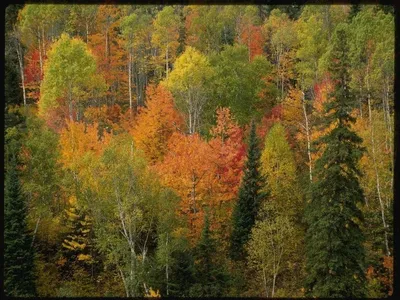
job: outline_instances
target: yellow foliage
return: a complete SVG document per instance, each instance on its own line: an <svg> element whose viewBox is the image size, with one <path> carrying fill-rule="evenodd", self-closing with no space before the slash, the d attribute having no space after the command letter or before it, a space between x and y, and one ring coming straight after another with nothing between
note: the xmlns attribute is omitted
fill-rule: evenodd
<svg viewBox="0 0 400 300"><path fill-rule="evenodd" d="M79 261L82 261L91 260L92 257L90 255L80 254L79 254L77 258L78 258Z"/></svg>
<svg viewBox="0 0 400 300"><path fill-rule="evenodd" d="M148 294L145 294L145 297L157 297L157 298L161 297L160 292L159 294L159 290L155 291L150 287Z"/></svg>

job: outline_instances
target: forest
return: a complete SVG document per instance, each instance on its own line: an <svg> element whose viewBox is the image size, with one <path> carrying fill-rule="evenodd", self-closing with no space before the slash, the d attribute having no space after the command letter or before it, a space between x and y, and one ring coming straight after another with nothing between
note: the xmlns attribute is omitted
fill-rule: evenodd
<svg viewBox="0 0 400 300"><path fill-rule="evenodd" d="M386 297L393 294L394 76L395 38L394 7L386 5L211 5L16 4L5 8L4 106L5 110L4 153L4 294L10 296L58 297L347 297Z"/></svg>

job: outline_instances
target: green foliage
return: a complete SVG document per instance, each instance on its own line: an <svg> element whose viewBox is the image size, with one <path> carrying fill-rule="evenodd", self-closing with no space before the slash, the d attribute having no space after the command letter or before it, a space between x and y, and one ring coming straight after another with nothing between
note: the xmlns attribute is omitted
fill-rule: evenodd
<svg viewBox="0 0 400 300"><path fill-rule="evenodd" d="M296 250L296 232L295 227L288 216L283 212L279 213L280 209L278 203L274 202L266 202L259 212L259 218L252 230L251 236L246 246L248 254L248 263L258 274L257 278L263 279L259 285L262 291L256 296L273 297L277 295L275 295L278 283L277 277L281 274L283 270L288 268L288 264L291 260L291 256ZM281 285L284 290L288 282L284 282Z"/></svg>
<svg viewBox="0 0 400 300"><path fill-rule="evenodd" d="M268 133L265 140L265 146L261 156L261 167L262 173L268 180L268 185L271 195L277 203L279 203L280 209L290 215L301 215L301 191L297 183L296 166L292 150L286 139L286 133L285 128L279 123L275 123Z"/></svg>
<svg viewBox="0 0 400 300"><path fill-rule="evenodd" d="M220 262L218 262L216 253L217 251L217 241L213 238L209 220L208 213L206 213L202 234L200 240L195 249L195 262L194 275L196 279L196 284L193 285L190 290L190 295L198 297L219 297L224 295L227 286L228 276Z"/></svg>
<svg viewBox="0 0 400 300"><path fill-rule="evenodd" d="M248 59L248 51L245 45L236 45L234 46L227 46L217 55L211 56L210 60L215 72L215 76L212 82L212 96L207 108L207 115L214 114L216 108L221 106L224 107L229 107L236 118L241 125L249 123L251 117L257 116L259 117L265 101L259 95L262 89L266 87L264 79L271 73L272 67L270 63L265 57L259 56L255 58L251 63Z"/></svg>
<svg viewBox="0 0 400 300"><path fill-rule="evenodd" d="M187 126L190 134L196 132L201 125L200 122L204 106L208 99L207 87L214 74L214 70L211 66L207 57L192 47L188 46L183 54L176 60L174 70L172 71L165 84L171 91L174 95L178 109L188 114L187 119Z"/></svg>
<svg viewBox="0 0 400 300"><path fill-rule="evenodd" d="M363 202L363 193L358 180L359 175L358 162L362 154L362 149L360 145L363 140L350 130L350 125L355 119L349 115L354 104L354 99L349 90L349 80L348 71L349 65L347 39L345 28L340 25L334 34L332 46L330 50L330 62L329 69L332 79L336 84L335 90L330 96L330 100L325 107L325 115L326 125L334 126L328 133L318 140L318 144L325 147L321 157L316 163L315 171L316 179L312 186L312 199L306 208L306 219L309 226L306 235L306 251L307 265L306 294L310 296L323 297L365 297L365 278L364 261L365 253L363 245L364 237L359 225L363 220L363 215L358 205Z"/></svg>
<svg viewBox="0 0 400 300"><path fill-rule="evenodd" d="M247 154L247 160L245 165L244 172L239 190L239 196L232 215L232 229L230 254L233 259L238 260L245 258L244 246L248 240L253 226L255 222L258 210L262 200L266 198L267 194L264 190L265 188L265 178L261 175L260 164L260 159L261 153L259 147L259 141L256 135L256 125L252 121Z"/></svg>
<svg viewBox="0 0 400 300"><path fill-rule="evenodd" d="M45 123L31 112L27 114L27 133L23 140L24 152L23 161L25 166L23 174L24 183L23 184L23 190L30 200L30 217L36 220L39 217L51 217L58 212L52 209L53 205L61 184L60 179L61 175L60 171L61 167L58 161L60 158L59 143L59 138L57 134L47 127Z"/></svg>
<svg viewBox="0 0 400 300"><path fill-rule="evenodd" d="M71 105L75 102L84 97L85 93L92 92L93 89L104 90L105 84L103 80L96 73L96 61L92 54L88 51L85 43L75 38L70 38L67 34L63 34L59 40L53 44L52 48L48 55L44 70L44 77L41 88L41 98L39 102L39 113L45 116L49 109L55 108L60 104L57 102L60 98L64 98L70 106L70 116L72 116Z"/></svg>
<svg viewBox="0 0 400 300"><path fill-rule="evenodd" d="M27 212L25 200L22 193L20 181L18 177L17 164L17 160L15 156L11 160L5 176L4 199L5 204L4 209L4 219L5 223L4 234L4 291L7 296L20 297L35 296L36 292L35 287L34 258L33 250L31 247L31 238L27 230L26 216Z"/></svg>

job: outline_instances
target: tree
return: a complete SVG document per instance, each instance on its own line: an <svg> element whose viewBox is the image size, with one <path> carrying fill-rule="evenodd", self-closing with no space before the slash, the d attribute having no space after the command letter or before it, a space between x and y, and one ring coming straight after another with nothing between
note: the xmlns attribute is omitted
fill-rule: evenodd
<svg viewBox="0 0 400 300"><path fill-rule="evenodd" d="M169 140L168 147L168 152L165 156L163 161L155 166L156 171L160 175L162 184L167 186L174 190L181 198L179 206L179 214L183 216L187 216L187 221L189 225L189 231L187 236L192 244L196 243L200 237L205 208L210 207L214 207L219 204L220 199L214 196L214 191L216 187L215 166L212 161L210 155L212 151L209 144L201 138L198 134L186 135L178 132L174 132Z"/></svg>
<svg viewBox="0 0 400 300"><path fill-rule="evenodd" d="M253 59L255 55L263 55L263 45L265 41L263 36L261 32L261 25L260 27L261 20L258 14L258 10L256 6L252 5L249 5L244 8L244 13L240 16L239 21L237 25L237 39L238 43L247 46L248 56L248 60L249 62Z"/></svg>
<svg viewBox="0 0 400 300"><path fill-rule="evenodd" d="M256 135L256 127L254 122L252 122L251 126L247 156L247 160L244 168L244 172L239 190L239 196L232 215L232 229L230 254L233 259L238 260L242 259L245 255L243 247L248 240L253 226L262 200L266 197L266 193L262 191L265 187L265 181L260 171L260 156L259 141Z"/></svg>
<svg viewBox="0 0 400 300"><path fill-rule="evenodd" d="M351 71L352 78L351 83L352 88L358 91L360 110L360 115L362 116L363 103L367 100L369 126L371 146L370 151L375 174L376 197L379 201L382 223L383 228L387 228L384 201L382 193L383 179L379 171L379 164L377 150L379 146L377 142L378 136L375 126L373 107L379 105L377 100L381 97L382 101L383 115L387 130L383 130L387 152L391 157L392 149L392 129L390 97L391 91L390 77L393 76L393 51L389 50L393 48L393 19L391 15L386 15L379 9L376 13L373 7L366 7L354 17L350 26L350 33L351 37L354 42L350 44L350 55L353 67ZM385 230L385 239L386 255L390 256L387 234ZM391 169L393 170L393 162L391 159Z"/></svg>
<svg viewBox="0 0 400 300"><path fill-rule="evenodd" d="M290 20L289 17L278 9L274 9L264 25L264 31L271 50L270 59L275 66L276 82L277 89L280 89L281 93L280 97L283 101L287 87L294 76L293 69L293 65L295 53L294 49L297 45L297 35L294 26L294 21Z"/></svg>
<svg viewBox="0 0 400 300"><path fill-rule="evenodd" d="M69 117L71 121L74 120L73 113L73 106L78 104L80 98L84 96L85 92L91 91L91 89L104 89L104 83L96 74L96 63L94 57L88 50L85 43L75 38L71 38L64 33L59 40L53 44L51 51L49 52L45 67L44 77L41 88L41 97L39 103L39 113L43 116L47 116L49 110L58 106L57 99L64 98L68 104L69 108Z"/></svg>
<svg viewBox="0 0 400 300"><path fill-rule="evenodd" d="M215 167L215 176L217 180L213 195L214 198L218 199L219 206L214 210L214 215L218 222L218 227L213 229L220 243L219 244L222 249L229 249L229 239L231 226L229 226L229 221L231 217L233 205L238 195L238 191L242 175L245 156L245 145L243 139L243 131L239 126L231 113L229 108L220 107L216 112L216 116L217 120L215 126L211 128L210 133L212 138L209 142L211 149L210 157Z"/></svg>
<svg viewBox="0 0 400 300"><path fill-rule="evenodd" d="M289 90L287 97L284 99L282 107L283 107L283 123L290 129L292 129L293 135L295 135L297 142L302 146L304 140L306 140L306 146L308 159L309 175L309 180L311 184L312 180L312 171L313 165L311 149L311 130L312 126L311 119L311 115L308 108L308 103L305 99L305 93L301 90L297 88Z"/></svg>
<svg viewBox="0 0 400 300"><path fill-rule="evenodd" d="M152 164L161 160L167 152L168 141L172 134L174 132L180 129L183 123L182 117L175 109L173 101L172 94L161 85L155 86L147 86L146 107L140 108L136 121L136 126L133 128L132 133L133 138L138 149L141 149Z"/></svg>
<svg viewBox="0 0 400 300"><path fill-rule="evenodd" d="M358 162L362 154L361 144L362 140L357 134L350 130L350 125L356 120L349 114L354 106L354 99L348 88L349 80L348 69L349 65L346 30L345 26L338 26L332 40L329 69L335 88L330 100L325 107L326 121L325 126L334 124L333 129L318 140L317 145L324 147L321 158L317 160L315 169L316 179L312 186L311 195L311 201L306 208L306 218L308 225L306 236L306 269L308 274L306 281L306 295L320 297L361 297L365 296L364 251L363 245L364 237L359 225L363 220L363 215L358 205L363 202L363 193L358 180L360 173L358 169Z"/></svg>
<svg viewBox="0 0 400 300"><path fill-rule="evenodd" d="M270 197L279 203L279 207L289 216L293 217L298 213L302 205L302 200L300 188L297 184L296 166L293 154L289 144L286 139L286 134L285 129L280 123L276 123L270 130L265 140L265 146L260 159L262 175L268 178L268 186L270 193Z"/></svg>
<svg viewBox="0 0 400 300"><path fill-rule="evenodd" d="M294 243L295 231L293 224L288 216L283 212L279 212L279 203L275 202L265 203L259 214L261 218L256 223L252 230L251 236L246 246L248 254L248 264L257 271L262 278L261 281L265 293L256 296L274 297L277 289L277 276L282 273L282 269L287 268L288 262L291 258L291 254L296 250L296 243Z"/></svg>
<svg viewBox="0 0 400 300"><path fill-rule="evenodd" d="M182 111L188 112L187 127L190 135L198 131L201 125L201 119L203 110L208 98L206 91L207 84L213 75L214 71L209 62L208 58L199 52L194 48L188 46L183 54L176 60L174 69L165 83L167 87L175 96L177 107Z"/></svg>
<svg viewBox="0 0 400 300"><path fill-rule="evenodd" d="M214 115L216 108L220 106L229 107L239 123L241 125L247 124L250 120L251 116L263 110L265 101L259 94L265 86L264 78L270 75L272 71L272 66L266 58L261 56L257 56L249 63L246 46L241 45L227 46L218 55L214 55L209 58L215 71L215 75L212 80L211 91L212 95L204 113L208 115Z"/></svg>
<svg viewBox="0 0 400 300"><path fill-rule="evenodd" d="M24 140L23 145L22 157L24 165L24 169L22 173L23 185L22 183L23 190L27 197L29 205L29 225L34 224L32 245L33 245L42 219L53 219L60 211L59 201L61 182L60 177L62 177L61 168L59 161L60 157L59 138L57 134L47 127L41 119L33 114L27 116L27 134ZM42 227L44 231L47 228Z"/></svg>
<svg viewBox="0 0 400 300"><path fill-rule="evenodd" d="M227 285L227 275L224 271L222 266L216 259L217 244L212 235L208 214L206 212L203 229L199 243L196 245L195 254L195 268L194 273L197 283L192 286L191 289L190 294L197 297L216 297L224 295L224 291Z"/></svg>
<svg viewBox="0 0 400 300"><path fill-rule="evenodd" d="M174 8L170 6L165 6L157 15L153 22L154 28L154 32L152 36L152 41L160 50L159 56L166 57L160 61L165 61L166 80L168 79L169 67L170 62L173 62L176 56L176 51L179 45L178 41L181 22L179 15L174 13Z"/></svg>
<svg viewBox="0 0 400 300"><path fill-rule="evenodd" d="M8 296L18 297L35 296L34 253L31 244L31 237L27 231L27 224L26 220L27 212L26 201L23 196L20 181L18 177L17 164L17 159L15 154L11 159L7 169L5 178L4 197L5 202L4 211L4 279L4 284L5 294Z"/></svg>
<svg viewBox="0 0 400 300"><path fill-rule="evenodd" d="M154 243L157 217L161 212L157 211L160 201L169 201L170 195L163 193L163 189L154 176L147 168L146 164L139 150L134 149L131 137L126 133L113 137L100 156L91 155L91 162L87 169L86 176L82 177L83 202L92 214L94 233L96 237L96 248L106 257L104 264L115 268L122 280L127 297L141 295L148 292L149 286L149 262L150 248Z"/></svg>
<svg viewBox="0 0 400 300"><path fill-rule="evenodd" d="M293 278L301 279L303 276L303 269L304 253L302 245L304 244L304 227L302 220L304 208L303 201L304 194L299 183L300 176L297 176L297 168L294 155L290 146L287 140L287 132L280 122L276 122L269 131L265 139L265 146L261 156L261 169L262 173L268 180L268 186L270 194L268 200L269 206L263 207L263 212L259 214L260 224L259 232L270 232L270 238L267 247L272 247L272 254L269 259L267 253L263 259L263 263L271 263L271 268L264 266L269 270L274 271L270 275L272 287L268 289L272 297L277 291L279 296L292 295L298 292L301 287L300 284L301 280L293 280ZM254 241L253 248L253 253L257 247L262 241ZM276 280L277 274L281 274L279 283ZM279 255L284 255L284 259L280 260ZM275 231L278 233L273 237ZM286 239L290 240L289 245ZM287 248L291 248L289 252ZM267 270L267 274L271 273Z"/></svg>
<svg viewBox="0 0 400 300"><path fill-rule="evenodd" d="M185 7L183 11L185 18L186 37L185 44L196 49L202 53L208 55L213 52L217 52L221 50L223 39L224 22L219 16L223 8L221 5L213 5L209 6L203 5L190 5Z"/></svg>

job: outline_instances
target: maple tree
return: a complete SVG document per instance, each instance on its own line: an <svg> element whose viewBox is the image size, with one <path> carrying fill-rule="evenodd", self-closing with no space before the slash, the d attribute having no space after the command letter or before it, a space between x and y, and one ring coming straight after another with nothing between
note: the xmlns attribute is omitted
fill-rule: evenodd
<svg viewBox="0 0 400 300"><path fill-rule="evenodd" d="M173 133L179 131L182 126L183 122L182 118L179 113L175 110L172 94L161 85L155 86L149 85L146 91L147 96L146 107L140 108L139 113L136 119L136 125L131 132L137 148L143 150L149 161L153 163L160 161L166 153L168 148L168 141Z"/></svg>

